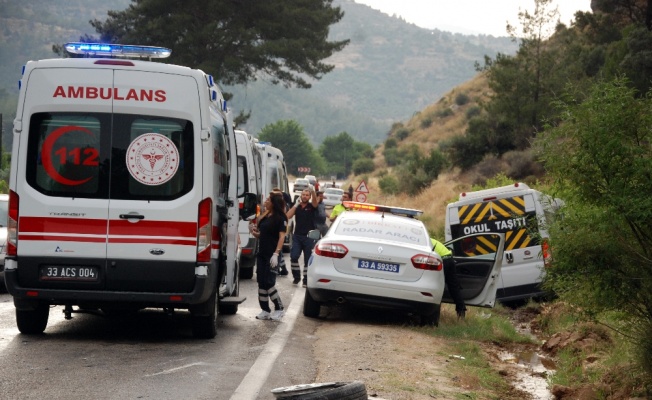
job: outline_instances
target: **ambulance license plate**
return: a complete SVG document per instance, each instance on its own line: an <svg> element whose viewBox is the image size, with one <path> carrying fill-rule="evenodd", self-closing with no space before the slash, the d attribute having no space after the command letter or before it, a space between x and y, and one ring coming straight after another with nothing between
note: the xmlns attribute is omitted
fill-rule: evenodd
<svg viewBox="0 0 652 400"><path fill-rule="evenodd" d="M99 277L98 268L94 266L42 266L40 269L40 280L43 281L91 281L89 282L97 281Z"/></svg>

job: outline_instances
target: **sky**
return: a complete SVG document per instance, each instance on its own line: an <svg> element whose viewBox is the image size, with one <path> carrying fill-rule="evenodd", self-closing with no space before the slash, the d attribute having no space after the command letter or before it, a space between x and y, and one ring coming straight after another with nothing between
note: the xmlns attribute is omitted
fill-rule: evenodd
<svg viewBox="0 0 652 400"><path fill-rule="evenodd" d="M424 28L467 34L485 34L497 36L507 36L505 28L508 22L513 25L517 25L519 9L532 12L534 8L534 0L354 0L355 2L367 5L386 14L400 16L408 22ZM553 0L553 5L558 7L561 22L568 26L576 11L590 11L591 0Z"/></svg>

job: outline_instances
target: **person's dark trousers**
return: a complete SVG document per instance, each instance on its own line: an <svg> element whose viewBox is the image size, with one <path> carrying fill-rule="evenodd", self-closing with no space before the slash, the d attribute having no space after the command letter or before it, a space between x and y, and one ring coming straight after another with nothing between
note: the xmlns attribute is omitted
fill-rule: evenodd
<svg viewBox="0 0 652 400"><path fill-rule="evenodd" d="M456 305L456 311L459 316L464 316L466 309L463 298L462 298L460 289L462 289L457 279L455 267L455 260L450 256L443 258L443 266L445 279L445 283L449 293Z"/></svg>
<svg viewBox="0 0 652 400"><path fill-rule="evenodd" d="M301 279L301 268L299 264L299 259L303 251L304 263L303 280L305 284L308 265L308 262L312 254L312 250L315 244L315 240L303 235L293 235L293 241L290 254L291 262L291 270L293 277L296 282Z"/></svg>

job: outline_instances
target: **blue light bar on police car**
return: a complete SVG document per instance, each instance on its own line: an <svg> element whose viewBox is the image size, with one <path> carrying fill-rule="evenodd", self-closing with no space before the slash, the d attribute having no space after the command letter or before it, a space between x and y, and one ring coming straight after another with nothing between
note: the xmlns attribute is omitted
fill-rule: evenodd
<svg viewBox="0 0 652 400"><path fill-rule="evenodd" d="M171 50L163 47L114 44L91 43L71 42L64 45L65 50L71 54L84 55L88 56L136 58L168 58L171 54Z"/></svg>

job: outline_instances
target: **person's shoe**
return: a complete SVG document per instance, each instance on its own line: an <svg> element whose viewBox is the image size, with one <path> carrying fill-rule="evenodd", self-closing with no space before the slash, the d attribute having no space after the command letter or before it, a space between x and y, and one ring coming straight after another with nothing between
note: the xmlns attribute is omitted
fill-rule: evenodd
<svg viewBox="0 0 652 400"><path fill-rule="evenodd" d="M283 318L284 314L284 310L282 309L280 310L276 310L271 313L270 318L270 319L275 321L279 321Z"/></svg>
<svg viewBox="0 0 652 400"><path fill-rule="evenodd" d="M283 276L287 276L289 273L287 269L281 269L278 275Z"/></svg>
<svg viewBox="0 0 652 400"><path fill-rule="evenodd" d="M294 278L293 283L294 284L296 285L297 284L301 281L301 278Z"/></svg>
<svg viewBox="0 0 652 400"><path fill-rule="evenodd" d="M263 320L268 320L272 319L271 316L270 312L264 310L256 316L256 319Z"/></svg>
<svg viewBox="0 0 652 400"><path fill-rule="evenodd" d="M307 280L303 280L302 286L305 288L306 286L307 288Z"/></svg>
<svg viewBox="0 0 652 400"><path fill-rule="evenodd" d="M462 311L457 311L457 313L458 319L465 319L465 310L460 310Z"/></svg>

